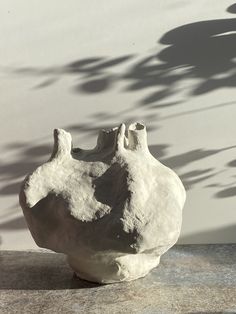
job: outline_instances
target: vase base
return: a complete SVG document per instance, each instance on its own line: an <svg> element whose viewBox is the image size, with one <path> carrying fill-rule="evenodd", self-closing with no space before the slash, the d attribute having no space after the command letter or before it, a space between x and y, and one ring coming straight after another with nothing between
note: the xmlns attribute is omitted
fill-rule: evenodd
<svg viewBox="0 0 236 314"><path fill-rule="evenodd" d="M131 254L129 255L121 256L116 258L112 260L109 258L98 259L84 260L68 256L68 262L70 266L74 271L76 277L90 282L102 284L107 284L126 281L131 281L146 276L150 270L158 266L161 257L158 257L146 254Z"/></svg>

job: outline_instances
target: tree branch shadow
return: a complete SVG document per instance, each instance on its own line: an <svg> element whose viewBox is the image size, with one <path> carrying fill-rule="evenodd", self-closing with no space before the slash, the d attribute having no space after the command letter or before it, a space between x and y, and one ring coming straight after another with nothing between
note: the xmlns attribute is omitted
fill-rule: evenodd
<svg viewBox="0 0 236 314"><path fill-rule="evenodd" d="M14 73L21 75L29 75L43 78L43 80L34 87L37 89L48 87L55 83L64 76L71 76L77 79L72 91L89 95L108 91L121 82L127 83L123 91L127 91L133 92L152 88L156 89L139 102L138 106L150 108L152 104L164 106L166 100L172 95L177 95L180 83L186 80L194 80L194 84L188 89L187 97L191 97L200 95L214 91L225 87L232 88L236 86L236 42L235 38L236 26L236 18L221 19L201 21L183 25L173 29L164 34L157 42L165 47L161 50L144 57L137 55L125 55L116 57L104 56L92 56L87 58L74 60L66 64L44 68L30 67L11 69ZM227 8L227 13L234 13L234 5ZM117 70L121 65L124 69L125 64L125 70ZM176 106L184 101L177 101Z"/></svg>
<svg viewBox="0 0 236 314"><path fill-rule="evenodd" d="M65 76L71 76L76 82L73 86L73 92L92 95L108 91L121 83L126 85L121 91L136 92L142 90L148 91L148 95L134 106L114 114L101 111L91 115L92 127L87 124L71 125L65 127L67 131L80 132L87 136L94 136L100 127L109 128L114 126L112 121L118 118L127 124L140 118L132 113L135 108L143 108L156 111L143 116L150 126L149 131L158 130L160 121L206 110L214 110L223 106L236 105L234 101L223 104L218 104L208 107L191 109L186 112L181 111L165 117L160 117L159 111L182 105L186 99L174 101L168 99L173 95L177 97L179 90L179 85L186 80L194 80L194 84L188 89L187 98L196 97L225 87L230 88L236 86L236 42L235 38L236 24L235 18L213 20L201 21L180 26L169 31L159 39L158 43L162 45L163 49L147 56L133 55L125 55L116 57L104 56L94 56L87 58L75 60L61 65L42 68L32 67L6 69L21 76L34 76L41 81L35 85L34 89L43 89L56 83ZM0 167L0 179L4 184L0 191L0 195L13 195L18 193L23 176L33 171L50 154L51 146L47 144L31 147L31 143L10 143L7 149L12 150L16 149L19 153L17 161L3 161ZM167 143L160 143L156 145L151 145L150 149L154 156L177 172L182 171L185 166L192 163L225 151L234 147L224 147L220 149L208 149L200 148L169 157L168 150L171 146ZM216 176L219 171L214 167L201 169L195 168L188 172L180 174L185 186L188 190ZM211 186L219 190L213 196L219 198L232 197L236 195L236 186L223 186L217 182ZM23 228L24 222L20 219L4 224L2 228ZM235 14L234 6L230 6L227 11ZM125 70L119 70L121 65Z"/></svg>

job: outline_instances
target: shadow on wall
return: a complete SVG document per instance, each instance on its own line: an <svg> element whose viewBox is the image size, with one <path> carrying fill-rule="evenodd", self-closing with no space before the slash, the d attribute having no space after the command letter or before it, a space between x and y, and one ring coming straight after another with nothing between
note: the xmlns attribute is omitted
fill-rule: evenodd
<svg viewBox="0 0 236 314"><path fill-rule="evenodd" d="M5 222L1 223L0 224L0 230L4 231L5 230L18 230L27 229L28 227L26 223L25 218L22 216L15 218ZM1 246L1 241L0 244Z"/></svg>
<svg viewBox="0 0 236 314"><path fill-rule="evenodd" d="M155 130L160 127L157 122L178 116L206 110L211 110L228 105L235 105L235 102L215 105L161 117L158 113L166 108L180 105L184 100L168 102L168 97L179 93L181 82L185 80L196 79L192 85L188 87L187 97L197 96L224 87L236 87L236 65L235 61L236 53L236 18L202 21L181 26L171 30L162 36L158 42L167 46L159 52L142 58L132 55L127 55L115 58L105 57L94 57L76 60L62 66L46 68L36 68L30 67L13 70L20 75L34 75L44 79L34 88L45 88L55 83L64 76L71 75L77 80L73 92L82 92L88 95L107 91L120 82L126 83L125 91L137 91L146 89L149 91L150 87L156 88L156 91L150 93L146 98L141 100L136 106L156 111L143 116L150 126L149 131ZM32 148L29 143L10 143L7 150L17 150L17 161L4 161L0 166L0 178L3 183L3 187L0 191L0 195L13 195L19 192L20 184L24 176L32 171L49 157L51 152L51 145L46 144ZM168 156L169 143L162 143L150 146L151 153L166 165L174 169L178 174L187 165L235 147L224 147L220 149L207 149L201 148L193 150L174 156ZM98 112L91 116L93 128L85 124L65 126L66 131L81 132L86 136L95 135L100 127L107 128L113 127L113 120L118 118L128 124L140 118L133 115L134 108L129 108L114 114L103 112ZM214 167L206 169L195 169L180 175L186 189L190 189L198 184L216 176L220 172ZM236 196L236 180L229 186L216 183L207 186L218 190L213 197L220 198ZM0 225L1 229L20 229L26 227L23 218L15 218ZM114 68L128 64L123 72L115 73ZM228 12L236 13L236 4L228 8ZM235 167L235 160L228 164L227 168Z"/></svg>
<svg viewBox="0 0 236 314"><path fill-rule="evenodd" d="M165 155L161 155L158 153L159 145L152 145L149 147L151 153L156 157L165 165L176 171L178 173L183 168L188 165L196 161L198 161L222 152L226 151L230 149L236 148L236 146L224 147L226 148L209 150L203 149L198 149L187 152L177 155L168 157ZM213 166L212 168L202 169L197 169L181 174L180 177L186 189L189 190L199 183L214 177L222 171L215 169ZM224 190L214 195L217 198L222 198L222 193ZM215 188L222 187L217 184L211 184L206 187L217 187ZM228 197L232 196L236 196L236 194L231 193Z"/></svg>
<svg viewBox="0 0 236 314"><path fill-rule="evenodd" d="M21 143L10 143L4 148L9 151L17 151L17 160L11 162L6 161L1 161L0 168L0 180L3 182L11 182L10 184L6 184L3 188L0 189L0 195L8 195L15 194L19 192L21 182L22 182L23 178L26 174L30 173L44 160L46 156L50 157L50 152L51 154L52 149L51 145L44 145L29 147L29 145L23 142Z"/></svg>
<svg viewBox="0 0 236 314"><path fill-rule="evenodd" d="M221 184L223 183L213 184L209 186L215 188L217 188L221 190L215 194L216 199L217 198L221 198L234 197L236 196L236 170L235 173L233 177L233 182L230 184ZM233 168L235 168L236 166L236 159L235 159L227 163L226 167Z"/></svg>
<svg viewBox="0 0 236 314"><path fill-rule="evenodd" d="M208 230L196 233L191 234L186 236L180 237L178 244L198 244L211 243L215 243L215 239L222 239L222 243L236 243L236 225L229 225L229 226L212 230ZM231 240L234 239L234 241Z"/></svg>
<svg viewBox="0 0 236 314"><path fill-rule="evenodd" d="M184 25L171 30L162 36L159 41L160 44L168 46L159 52L140 59L135 61L136 56L132 55L121 56L116 58L104 57L93 57L84 59L80 59L61 66L46 68L34 68L30 67L26 68L16 69L16 73L43 77L46 79L34 88L44 88L53 84L65 75L71 75L75 77L77 82L73 89L76 92L91 94L103 92L114 87L117 82L126 82L125 91L138 91L152 87L158 89L140 101L139 106L149 105L149 109L176 106L183 101L161 103L166 99L174 94L176 95L180 90L180 84L183 80L196 79L195 83L189 88L187 96L197 96L224 87L236 87L236 18L229 18L227 19L222 19L202 21ZM119 74L110 70L129 62L124 73ZM226 9L230 13L236 13L235 4Z"/></svg>

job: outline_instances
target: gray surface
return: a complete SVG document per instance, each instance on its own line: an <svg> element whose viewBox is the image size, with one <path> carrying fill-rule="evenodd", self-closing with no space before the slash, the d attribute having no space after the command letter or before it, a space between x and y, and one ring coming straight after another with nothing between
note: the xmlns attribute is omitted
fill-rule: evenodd
<svg viewBox="0 0 236 314"><path fill-rule="evenodd" d="M80 280L74 277L63 255L45 252L29 252L1 251L0 256L0 313L84 313L143 313L147 314L156 313L236 313L236 244L230 245L195 245L175 246L162 257L160 265L144 278L132 282L108 285L99 285Z"/></svg>

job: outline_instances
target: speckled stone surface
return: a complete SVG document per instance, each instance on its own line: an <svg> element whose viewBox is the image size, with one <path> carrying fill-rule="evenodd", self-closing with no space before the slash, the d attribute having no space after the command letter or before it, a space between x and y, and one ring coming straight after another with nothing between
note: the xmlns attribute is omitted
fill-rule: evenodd
<svg viewBox="0 0 236 314"><path fill-rule="evenodd" d="M0 256L0 314L23 313L105 313L129 313L148 314L159 313L163 314L172 313L236 313L236 244L229 245L195 245L175 246L162 256L160 265L144 278L132 282L107 285L99 285L87 282L74 277L72 272L67 265L65 257L60 254L39 251L27 252L1 251Z"/></svg>

